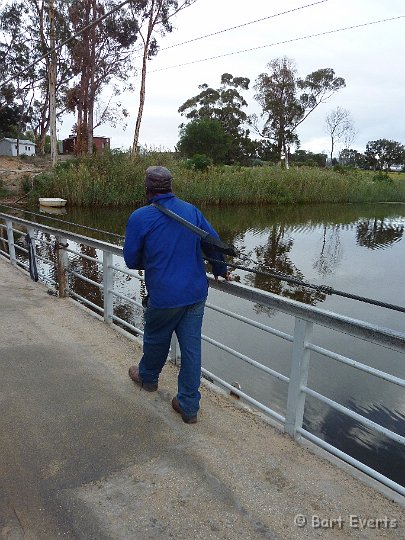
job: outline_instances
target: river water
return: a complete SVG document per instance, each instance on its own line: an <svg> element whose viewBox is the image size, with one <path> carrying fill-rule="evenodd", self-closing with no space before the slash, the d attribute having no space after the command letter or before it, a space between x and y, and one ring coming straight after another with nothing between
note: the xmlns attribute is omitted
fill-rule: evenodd
<svg viewBox="0 0 405 540"><path fill-rule="evenodd" d="M203 208L203 212L225 241L234 245L248 255L252 268L270 268L312 283L331 286L336 289L405 307L405 204L386 203L382 204L364 204L264 207ZM401 388L312 353L310 362L309 387L400 434L405 436L405 396ZM403 447L307 396L304 420L305 428L347 453L378 470L398 483L405 485L405 452ZM405 314L336 296L331 296L264 276L238 270L233 273L241 283L405 333ZM229 324L225 337L220 317L210 313L204 324L204 332L235 349L288 376L290 364L291 344L278 338L259 339L257 332L236 321ZM204 366L230 382L238 381L243 390L281 414L285 414L286 385L214 348L204 343ZM405 377L404 355L316 326L314 343L399 377ZM91 210L68 208L65 214L54 217L123 235L127 218L133 209L101 209ZM210 298L224 307L291 334L293 330L293 319L270 310L248 305L241 300L211 290ZM74 279L75 290L97 304L101 304L100 290ZM44 215L43 223L115 243L119 241L106 235L51 222ZM141 312L118 301L115 310L118 316L140 323ZM132 280L122 278L116 285L120 293L135 297L141 293ZM90 262L76 261L78 270L99 281L99 269ZM97 255L81 247L82 252L92 256Z"/></svg>

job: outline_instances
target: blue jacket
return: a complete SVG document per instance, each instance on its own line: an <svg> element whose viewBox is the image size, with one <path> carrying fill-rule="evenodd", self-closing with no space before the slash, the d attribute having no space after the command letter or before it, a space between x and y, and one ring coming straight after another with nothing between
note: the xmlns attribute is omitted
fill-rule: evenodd
<svg viewBox="0 0 405 540"><path fill-rule="evenodd" d="M205 300L208 293L208 283L203 258L202 249L207 257L224 261L223 255L212 246L201 241L200 237L172 218L162 213L159 209L149 205L140 208L132 213L127 223L124 247L124 259L129 269L145 269L145 282L151 306L157 308L171 308L189 305ZM172 193L155 195L149 202L157 202L194 224L218 238L218 234L195 206L179 199ZM223 275L228 271L225 263L212 263L213 275Z"/></svg>

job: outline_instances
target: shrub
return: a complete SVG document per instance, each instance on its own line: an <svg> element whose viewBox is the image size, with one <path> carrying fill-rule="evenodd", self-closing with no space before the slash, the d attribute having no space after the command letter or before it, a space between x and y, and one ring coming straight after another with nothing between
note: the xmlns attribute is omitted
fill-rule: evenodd
<svg viewBox="0 0 405 540"><path fill-rule="evenodd" d="M211 159L207 156L203 154L195 154L194 156L186 161L186 167L189 169L193 169L197 171L207 171L210 166L211 164L212 166L212 159Z"/></svg>
<svg viewBox="0 0 405 540"><path fill-rule="evenodd" d="M372 179L373 179L374 182L383 183L392 183L393 181L389 175L387 174L389 173L380 170L375 174L374 174Z"/></svg>

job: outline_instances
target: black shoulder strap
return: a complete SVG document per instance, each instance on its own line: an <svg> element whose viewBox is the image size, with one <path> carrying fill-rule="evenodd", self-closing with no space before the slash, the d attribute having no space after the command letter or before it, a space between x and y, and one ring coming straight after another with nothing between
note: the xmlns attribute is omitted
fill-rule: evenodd
<svg viewBox="0 0 405 540"><path fill-rule="evenodd" d="M152 203L151 205L158 209L163 213L168 216L177 221L190 230L199 236L203 241L208 243L216 247L220 251L228 255L236 256L236 252L234 247L230 246L206 231L191 223L180 216L174 212L157 203Z"/></svg>

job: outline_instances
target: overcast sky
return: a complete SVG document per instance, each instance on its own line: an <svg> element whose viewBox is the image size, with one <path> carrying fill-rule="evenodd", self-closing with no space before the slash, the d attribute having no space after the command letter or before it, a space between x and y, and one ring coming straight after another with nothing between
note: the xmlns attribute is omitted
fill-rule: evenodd
<svg viewBox="0 0 405 540"><path fill-rule="evenodd" d="M363 152L367 141L385 138L405 143L405 18L283 44L276 43L337 29L405 15L405 0L329 0L305 8L167 50L162 50L148 65L146 100L140 138L140 144L173 150L179 135L178 125L184 120L177 111L182 103L199 92L198 85L205 83L215 88L219 88L221 74L227 72L235 76L249 77L252 87L259 74L267 71L266 64L276 57L287 56L295 61L299 76L303 77L315 70L328 67L346 80L346 88L335 94L328 103L321 105L298 129L302 149L318 152L329 152L330 144L325 129L325 116L338 106L350 110L358 134L352 146ZM161 49L201 36L317 2L313 0L198 0L195 4L183 11L173 20L175 28L171 34L159 40ZM111 148L127 148L131 147L139 99L139 78L134 78L135 92L120 98L130 113L126 130L105 125L98 128L96 135L111 136ZM263 48L179 67L170 67L256 47ZM59 129L59 137L63 138L69 135L74 118L65 118ZM247 113L260 112L251 91L244 94L248 103Z"/></svg>

